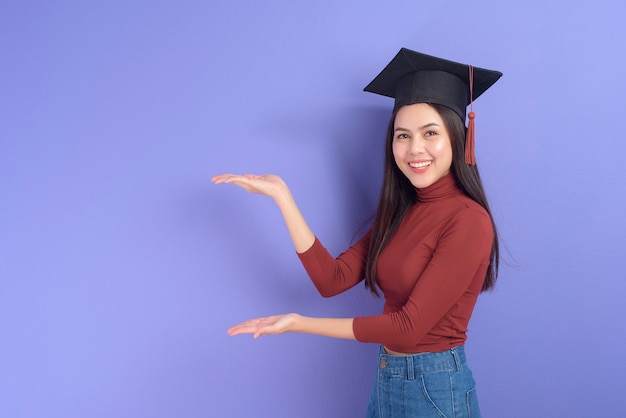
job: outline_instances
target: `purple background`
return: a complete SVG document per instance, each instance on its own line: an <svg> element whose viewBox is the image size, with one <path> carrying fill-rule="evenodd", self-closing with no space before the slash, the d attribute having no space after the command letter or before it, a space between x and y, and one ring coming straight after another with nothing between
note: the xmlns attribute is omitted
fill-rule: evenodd
<svg viewBox="0 0 626 418"><path fill-rule="evenodd" d="M210 176L223 172L274 172L285 177L313 230L335 255L349 245L374 208L380 183L382 138L392 102L361 90L402 46L504 72L504 77L475 104L478 160L503 243L503 262L497 291L480 297L472 322L467 345L485 417L579 417L618 416L624 391L625 293L626 264L623 100L626 96L623 10L621 1L385 1L102 1L4 1L0 10L0 417L362 417L375 371L375 346L296 334L263 338L227 337L226 327L249 317L293 311L315 316L352 316L377 313L381 305L360 286L332 300L319 298L297 259L279 213L271 201L228 186L212 186Z"/></svg>

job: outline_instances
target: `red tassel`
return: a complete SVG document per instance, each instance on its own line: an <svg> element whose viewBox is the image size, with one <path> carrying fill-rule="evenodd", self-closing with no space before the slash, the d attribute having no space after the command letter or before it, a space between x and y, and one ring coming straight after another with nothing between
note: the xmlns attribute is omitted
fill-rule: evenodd
<svg viewBox="0 0 626 418"><path fill-rule="evenodd" d="M474 125L475 114L473 111L473 67L470 65L468 65L469 75L469 87L470 111L468 114L468 125L466 134L465 155L465 160L466 164L471 165L476 165L475 152L475 123Z"/></svg>
<svg viewBox="0 0 626 418"><path fill-rule="evenodd" d="M465 153L465 160L466 164L471 165L476 165L475 152L475 123L474 125L475 113L470 111L468 115L469 120L466 134Z"/></svg>

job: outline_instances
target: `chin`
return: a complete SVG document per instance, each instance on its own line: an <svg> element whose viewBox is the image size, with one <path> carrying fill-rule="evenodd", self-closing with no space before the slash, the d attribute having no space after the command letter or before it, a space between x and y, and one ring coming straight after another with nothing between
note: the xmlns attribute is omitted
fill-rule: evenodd
<svg viewBox="0 0 626 418"><path fill-rule="evenodd" d="M434 183L436 181L422 180L420 181L413 181L411 182L414 187L420 189L422 189L428 187Z"/></svg>

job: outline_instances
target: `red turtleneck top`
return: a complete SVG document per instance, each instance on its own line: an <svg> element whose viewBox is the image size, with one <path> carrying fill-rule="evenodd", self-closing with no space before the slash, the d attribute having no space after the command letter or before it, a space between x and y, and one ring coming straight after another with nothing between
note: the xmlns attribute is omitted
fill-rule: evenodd
<svg viewBox="0 0 626 418"><path fill-rule="evenodd" d="M435 352L447 350L465 343L468 323L482 286L489 263L493 239L493 229L490 217L484 208L464 194L458 187L452 174L448 174L429 187L417 190L418 201L408 210L395 234L379 256L377 268L377 281L385 299L383 314L374 316L358 317L353 320L353 330L357 341L382 344L391 350L404 353ZM306 270L321 295L327 297L336 295L354 286L363 279L371 232L369 230L358 242L336 258L332 257L317 238L311 248L298 255Z"/></svg>

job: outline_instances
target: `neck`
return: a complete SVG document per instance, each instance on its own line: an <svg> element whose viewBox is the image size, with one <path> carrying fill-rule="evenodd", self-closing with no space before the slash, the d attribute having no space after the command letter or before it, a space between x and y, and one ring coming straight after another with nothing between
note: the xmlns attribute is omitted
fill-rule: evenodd
<svg viewBox="0 0 626 418"><path fill-rule="evenodd" d="M417 198L418 202L424 203L427 202L435 201L451 197L456 196L462 193L458 186L455 177L451 172L443 176L430 186L416 190Z"/></svg>

